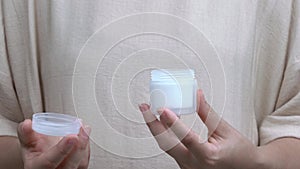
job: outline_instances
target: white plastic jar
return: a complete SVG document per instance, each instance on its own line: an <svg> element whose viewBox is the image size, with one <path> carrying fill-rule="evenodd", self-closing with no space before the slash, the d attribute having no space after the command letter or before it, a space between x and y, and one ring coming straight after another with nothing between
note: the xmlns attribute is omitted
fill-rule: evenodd
<svg viewBox="0 0 300 169"><path fill-rule="evenodd" d="M196 91L198 87L197 82L195 78L195 74L194 70L190 69L182 70L169 70L164 69L160 70L151 70L150 95L150 101L151 111L156 115L159 108L168 108L178 115L196 113Z"/></svg>

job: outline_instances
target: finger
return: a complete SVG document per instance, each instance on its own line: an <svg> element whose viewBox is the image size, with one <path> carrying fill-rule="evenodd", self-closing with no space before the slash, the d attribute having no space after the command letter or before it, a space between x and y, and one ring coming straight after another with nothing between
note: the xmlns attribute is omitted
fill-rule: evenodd
<svg viewBox="0 0 300 169"><path fill-rule="evenodd" d="M89 141L85 152L84 158L85 157L83 160L82 159L78 168L79 169L84 169L88 168L90 159L90 143Z"/></svg>
<svg viewBox="0 0 300 169"><path fill-rule="evenodd" d="M21 144L25 147L29 147L34 146L34 145L37 141L36 133L32 130L32 123L30 119L27 119L20 123L17 130L18 134L18 138L19 138Z"/></svg>
<svg viewBox="0 0 300 169"><path fill-rule="evenodd" d="M161 149L165 151L167 151L171 149L179 143L181 143L180 142L174 134L173 132L164 127L164 126L156 117L151 111L149 105L145 104L143 104L140 107L140 111L141 109L142 113L147 125L149 128L152 134L158 143Z"/></svg>
<svg viewBox="0 0 300 169"><path fill-rule="evenodd" d="M73 148L74 148L78 141L78 139L76 135L70 135L66 137L65 137L59 141L56 145L51 148L46 152L45 152L35 160L35 162L34 166L37 166L41 168L53 168L53 169L60 165L65 158L70 154Z"/></svg>
<svg viewBox="0 0 300 169"><path fill-rule="evenodd" d="M82 127L81 126L80 132L78 136L79 136L80 149L85 151L89 142L91 130L91 127L87 125L86 125Z"/></svg>
<svg viewBox="0 0 300 169"><path fill-rule="evenodd" d="M198 90L197 93L197 112L202 121L204 122L207 127L209 132L208 134L209 136L213 133L216 132L217 135L225 137L228 133L229 130L230 132L230 125L220 117L206 101L202 90Z"/></svg>
<svg viewBox="0 0 300 169"><path fill-rule="evenodd" d="M165 127L156 117L150 110L150 109L149 105L145 104L141 104L139 107L148 126L152 134L156 140L160 148L170 155L171 156L179 163L184 163L190 160L193 160L194 157L192 155L184 145L180 143L180 142L176 136L170 129L166 129Z"/></svg>
<svg viewBox="0 0 300 169"><path fill-rule="evenodd" d="M179 119L176 115L175 113L168 109L164 109L158 113L162 114L160 116L161 122L166 124L174 133L185 147L197 157L201 157L209 151L211 147L211 145L202 139L201 140L200 136L195 133L189 128L181 121Z"/></svg>
<svg viewBox="0 0 300 169"><path fill-rule="evenodd" d="M84 169L88 168L90 156L90 139L91 127L89 126L85 126L84 129L83 134L86 136L83 136L88 138L87 143L85 146L85 149L83 153L83 157L81 161L80 162L78 169Z"/></svg>
<svg viewBox="0 0 300 169"><path fill-rule="evenodd" d="M139 108L142 113L144 119L151 132L153 136L156 136L166 131L167 130L160 122L155 115L151 112L150 107L148 104L144 104L144 103L140 105L139 104Z"/></svg>
<svg viewBox="0 0 300 169"><path fill-rule="evenodd" d="M87 149L88 149L87 146L89 142L89 135L91 131L91 128L88 126L84 126L86 127L81 127L78 136L78 142L71 153L63 163L62 165L64 169L79 168L80 165L82 161L82 163L86 163L87 157L85 157Z"/></svg>
<svg viewBox="0 0 300 169"><path fill-rule="evenodd" d="M192 153L181 143L179 143L175 147L165 152L167 153L175 159L178 164L179 165L185 168L193 168L190 166L199 166L198 161Z"/></svg>

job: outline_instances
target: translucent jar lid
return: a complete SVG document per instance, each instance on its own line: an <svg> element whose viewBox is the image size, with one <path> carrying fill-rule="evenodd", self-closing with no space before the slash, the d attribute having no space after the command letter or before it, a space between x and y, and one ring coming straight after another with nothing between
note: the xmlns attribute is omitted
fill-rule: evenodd
<svg viewBox="0 0 300 169"><path fill-rule="evenodd" d="M81 121L79 118L69 115L56 113L50 112L47 112L43 113L36 113L33 115L32 122L32 129L38 133L47 135L52 136L65 136L71 134L78 134L81 126Z"/></svg>
<svg viewBox="0 0 300 169"><path fill-rule="evenodd" d="M195 78L195 74L194 70L190 69L174 70L160 69L162 70L152 70L151 73L151 81L154 82L163 82L168 83L176 81L193 81Z"/></svg>

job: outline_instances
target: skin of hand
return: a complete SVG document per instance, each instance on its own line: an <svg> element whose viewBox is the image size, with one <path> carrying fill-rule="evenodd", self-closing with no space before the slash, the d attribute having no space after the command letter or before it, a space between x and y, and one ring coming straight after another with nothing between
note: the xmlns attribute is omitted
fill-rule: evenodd
<svg viewBox="0 0 300 169"><path fill-rule="evenodd" d="M258 148L220 117L214 111L205 100L202 91L198 89L197 96L197 112L199 116L208 128L209 136L207 141L203 140L194 132L189 128L185 126L181 120L171 110L163 108L157 111L160 115L160 121L149 110L149 105L145 104L141 104L139 107L148 126L152 134L155 138L160 148L166 152L175 159L179 166L184 169L241 169L239 168L248 169L266 168L261 161L261 154Z"/></svg>
<svg viewBox="0 0 300 169"><path fill-rule="evenodd" d="M0 164L1 168L10 169L24 169L23 164L23 162L21 156L21 150L19 141L17 137L11 136L0 136L0 149L1 147L0 156Z"/></svg>
<svg viewBox="0 0 300 169"><path fill-rule="evenodd" d="M88 168L90 152L89 139L89 135L92 129L88 126L82 126L78 135L69 135L64 137L60 139L51 136L47 136L42 134L37 133L32 130L32 124L31 120L27 119L18 125L18 136L20 143L21 147L22 157L25 169L84 169Z"/></svg>

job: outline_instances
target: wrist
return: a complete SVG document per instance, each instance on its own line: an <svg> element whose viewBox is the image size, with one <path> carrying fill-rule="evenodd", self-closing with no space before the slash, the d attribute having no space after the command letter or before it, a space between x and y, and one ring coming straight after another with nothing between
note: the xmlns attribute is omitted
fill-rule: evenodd
<svg viewBox="0 0 300 169"><path fill-rule="evenodd" d="M257 147L256 155L255 159L255 163L257 166L257 168L264 169L269 169L271 168L268 158L266 151L264 148L265 147Z"/></svg>
<svg viewBox="0 0 300 169"><path fill-rule="evenodd" d="M261 147L255 146L250 152L248 158L249 156L248 162L244 163L248 166L244 168L251 169L271 169L271 166L269 165L269 161L266 154L264 149Z"/></svg>
<svg viewBox="0 0 300 169"><path fill-rule="evenodd" d="M258 164L258 168L263 169L275 169L284 168L285 164L283 163L284 159L283 161L279 156L282 156L280 155L280 151L277 151L275 147L275 149L269 146L265 146L267 145L263 146L257 147L257 154L256 163Z"/></svg>
<svg viewBox="0 0 300 169"><path fill-rule="evenodd" d="M243 154L241 154L237 157L234 157L237 159L237 163L232 167L230 168L238 169L242 168L247 169L272 169L274 168L270 168L268 160L265 155L264 150L260 149L262 148L257 146L252 145L254 146L249 147L243 151Z"/></svg>

